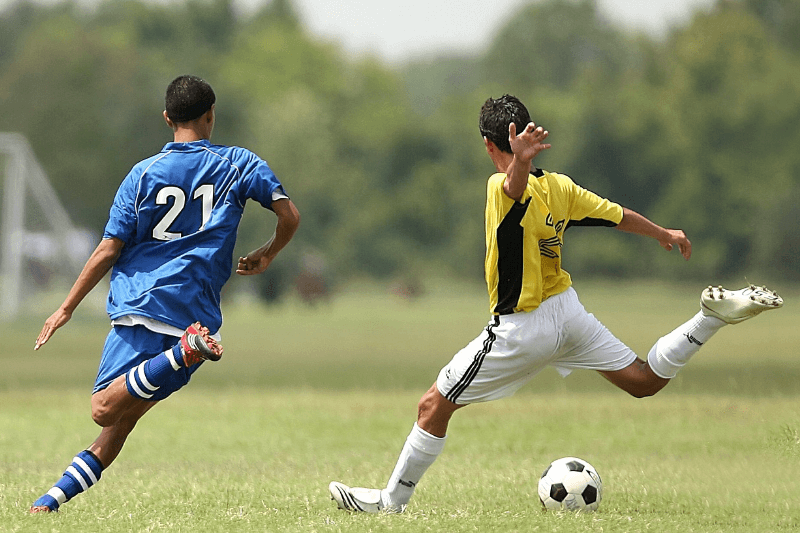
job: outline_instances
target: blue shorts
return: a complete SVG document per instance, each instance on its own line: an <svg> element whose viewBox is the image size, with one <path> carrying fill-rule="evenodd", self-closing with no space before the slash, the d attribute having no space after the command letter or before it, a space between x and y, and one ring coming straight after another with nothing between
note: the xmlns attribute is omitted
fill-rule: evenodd
<svg viewBox="0 0 800 533"><path fill-rule="evenodd" d="M107 336L93 392L95 393L106 388L117 378L143 362L156 356L179 343L180 338L173 336L154 332L141 325L133 326L114 326ZM188 383L193 373L199 368L202 362L187 368L182 368L175 372L167 383L162 386L149 400L154 401L162 400Z"/></svg>

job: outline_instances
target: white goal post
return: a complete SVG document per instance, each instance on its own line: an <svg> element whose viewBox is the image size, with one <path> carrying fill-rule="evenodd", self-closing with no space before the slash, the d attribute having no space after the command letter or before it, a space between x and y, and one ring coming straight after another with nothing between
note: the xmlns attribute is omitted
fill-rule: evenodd
<svg viewBox="0 0 800 533"><path fill-rule="evenodd" d="M18 133L0 133L0 155L6 159L3 185L2 218L0 229L0 286L2 293L0 300L0 319L11 319L19 313L23 298L25 258L30 255L33 242L38 237L44 236L53 249L58 266L76 275L82 268L85 254L83 250L76 252L76 241L81 240L82 233L76 229L44 172L26 138ZM29 232L26 228L26 202L29 197L37 203L49 229L45 234Z"/></svg>

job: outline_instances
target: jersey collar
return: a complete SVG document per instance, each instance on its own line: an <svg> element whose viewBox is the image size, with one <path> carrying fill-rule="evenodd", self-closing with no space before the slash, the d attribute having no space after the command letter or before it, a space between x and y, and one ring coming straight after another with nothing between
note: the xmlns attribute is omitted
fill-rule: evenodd
<svg viewBox="0 0 800 533"><path fill-rule="evenodd" d="M173 151L187 152L191 151L195 151L201 149L206 148L211 146L211 142L205 138L200 140L186 143L174 142L167 143L162 150L162 152Z"/></svg>

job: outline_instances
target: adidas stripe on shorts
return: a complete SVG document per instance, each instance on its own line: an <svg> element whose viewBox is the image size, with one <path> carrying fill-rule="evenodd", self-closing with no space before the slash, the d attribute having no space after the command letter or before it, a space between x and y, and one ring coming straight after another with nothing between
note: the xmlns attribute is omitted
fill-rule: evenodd
<svg viewBox="0 0 800 533"><path fill-rule="evenodd" d="M555 367L563 377L575 369L614 371L625 368L636 360L636 354L616 337L581 304L574 289L570 288L547 299L534 311L494 316L482 333L454 356L438 375L437 388L444 397L457 404L466 404L493 400L510 396L548 365Z"/></svg>

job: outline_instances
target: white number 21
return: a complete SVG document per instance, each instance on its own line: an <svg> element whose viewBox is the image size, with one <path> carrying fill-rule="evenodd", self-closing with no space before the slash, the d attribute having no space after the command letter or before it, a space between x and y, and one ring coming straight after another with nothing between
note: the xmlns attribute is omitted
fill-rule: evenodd
<svg viewBox="0 0 800 533"><path fill-rule="evenodd" d="M170 197L174 199L173 205L162 219L153 229L153 238L159 240L172 240L183 237L181 233L171 232L167 231L183 210L186 205L186 196L181 188L173 186L168 186L163 188L157 193L156 200L156 205L168 205ZM213 184L203 184L196 189L192 197L194 199L202 198L202 223L199 230L203 229L210 218L213 207L213 196L214 188Z"/></svg>

